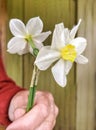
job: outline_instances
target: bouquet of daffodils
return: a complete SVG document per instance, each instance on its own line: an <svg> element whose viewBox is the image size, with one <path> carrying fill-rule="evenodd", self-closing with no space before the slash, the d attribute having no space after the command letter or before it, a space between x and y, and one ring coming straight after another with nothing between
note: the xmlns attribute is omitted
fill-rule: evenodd
<svg viewBox="0 0 96 130"><path fill-rule="evenodd" d="M22 55L28 53L30 53L36 58L34 62L34 66L32 78L30 86L28 101L27 110L26 109L27 113L32 107L34 102L34 98L39 75L40 71L41 70L45 70L48 68L55 62L55 64L51 69L53 76L58 85L62 87L65 87L67 83L67 75L69 72L72 66L73 62L79 63L80 64L84 64L88 62L88 59L82 55L82 54L86 47L87 43L86 39L82 37L79 37L75 38L75 36L81 22L81 18L79 21L77 25L72 28L72 30L70 30L67 28L65 28L63 23L56 24L55 27L52 38L52 42L50 46L44 46L43 43L46 38L51 34L51 31L43 32L42 33L43 28L43 24L42 20L38 17L34 17L36 18L32 18L27 22L26 27L24 24L21 20L17 19L11 19L9 25L11 31L14 36L8 43L8 49L7 51L12 54L18 53L16 54Z"/></svg>

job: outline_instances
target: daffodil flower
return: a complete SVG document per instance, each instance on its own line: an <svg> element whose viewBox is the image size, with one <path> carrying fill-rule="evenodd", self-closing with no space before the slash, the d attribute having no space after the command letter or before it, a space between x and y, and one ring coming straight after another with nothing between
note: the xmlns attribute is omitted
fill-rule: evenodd
<svg viewBox="0 0 96 130"><path fill-rule="evenodd" d="M71 31L66 28L64 28L64 24L62 23L56 25L53 34L52 42L51 46L46 46L42 47L37 56L35 63L40 70L45 70L50 67L53 62L56 62L54 66L52 68L52 73L55 80L58 84L62 87L66 86L67 80L66 76L69 72L72 66L73 62L78 62L76 63L84 64L88 62L88 59L82 55L80 54L85 50L87 43L86 39L82 37L79 37L75 38L76 33L81 22L81 18L78 23L75 27L73 27Z"/></svg>
<svg viewBox="0 0 96 130"><path fill-rule="evenodd" d="M36 48L38 52L39 51L43 45L43 43L42 43L51 33L50 31L46 32L44 32L42 33L43 28L43 24L42 20L38 17L34 17L36 18L31 18L27 23L25 27L24 23L21 20L17 19L11 19L9 25L11 32L14 36L8 43L8 49L7 51L13 54L18 53L20 55L24 54L29 52L33 54L33 52L34 48L36 52Z"/></svg>

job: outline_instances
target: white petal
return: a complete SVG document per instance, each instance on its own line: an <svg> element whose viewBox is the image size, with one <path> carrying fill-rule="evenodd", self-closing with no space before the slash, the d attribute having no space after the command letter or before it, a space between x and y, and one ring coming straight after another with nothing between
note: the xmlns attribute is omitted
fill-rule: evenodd
<svg viewBox="0 0 96 130"><path fill-rule="evenodd" d="M76 62L80 64L84 64L88 63L88 59L82 55L79 55L75 60Z"/></svg>
<svg viewBox="0 0 96 130"><path fill-rule="evenodd" d="M70 33L70 36L71 40L74 39L75 36L80 25L81 21L81 19L80 19L77 25L73 27Z"/></svg>
<svg viewBox="0 0 96 130"><path fill-rule="evenodd" d="M27 48L26 41L25 40L21 38L13 37L8 43L8 47L7 45L8 49L7 51L13 54L17 53L21 55L22 54L24 54L29 51L27 50L26 46Z"/></svg>
<svg viewBox="0 0 96 130"><path fill-rule="evenodd" d="M33 50L31 46L29 44L29 51L32 55L33 54Z"/></svg>
<svg viewBox="0 0 96 130"><path fill-rule="evenodd" d="M65 46L65 42L64 31L64 27L63 23L61 23L56 25L55 24L55 28L53 33L52 42L51 48L54 49L60 49Z"/></svg>
<svg viewBox="0 0 96 130"><path fill-rule="evenodd" d="M26 29L28 33L32 35L36 35L42 32L43 28L43 24L42 20L38 17L33 17L35 18L31 18L28 22L26 26Z"/></svg>
<svg viewBox="0 0 96 130"><path fill-rule="evenodd" d="M66 75L67 75L72 67L72 62L67 61L63 62L65 63L65 71Z"/></svg>
<svg viewBox="0 0 96 130"><path fill-rule="evenodd" d="M79 55L85 50L87 43L86 39L82 37L79 37L74 39L69 43L75 46L76 47L77 55Z"/></svg>
<svg viewBox="0 0 96 130"><path fill-rule="evenodd" d="M39 42L40 41L33 40L36 47L37 48L40 50L43 46L43 43Z"/></svg>
<svg viewBox="0 0 96 130"><path fill-rule="evenodd" d="M11 31L14 36L19 37L24 37L26 35L26 31L24 23L20 20L18 19L11 19L9 25Z"/></svg>
<svg viewBox="0 0 96 130"><path fill-rule="evenodd" d="M66 80L65 67L64 60L60 59L52 68L52 73L56 82L62 87L65 87L66 86L67 78Z"/></svg>
<svg viewBox="0 0 96 130"><path fill-rule="evenodd" d="M45 46L43 47L42 47L37 56L35 63L40 70L45 70L50 67L51 64L60 58L60 53L54 50L51 50L49 46Z"/></svg>
<svg viewBox="0 0 96 130"><path fill-rule="evenodd" d="M30 52L29 49L28 44L26 44L26 47L18 52L19 55L22 55L27 53Z"/></svg>
<svg viewBox="0 0 96 130"><path fill-rule="evenodd" d="M38 35L33 36L33 39L37 40L35 41L43 42L51 33L51 31L47 31L49 32L45 32L41 33Z"/></svg>
<svg viewBox="0 0 96 130"><path fill-rule="evenodd" d="M65 28L64 30L65 40L65 44L68 44L70 41L69 31L68 28Z"/></svg>

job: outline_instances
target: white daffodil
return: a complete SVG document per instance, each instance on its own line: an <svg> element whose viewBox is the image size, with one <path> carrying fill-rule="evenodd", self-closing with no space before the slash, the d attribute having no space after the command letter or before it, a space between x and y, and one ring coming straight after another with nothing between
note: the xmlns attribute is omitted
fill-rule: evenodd
<svg viewBox="0 0 96 130"><path fill-rule="evenodd" d="M57 61L57 62L52 68L52 73L54 77L54 78L59 85L63 87L66 85L67 81L66 75L68 74L72 66L72 64L74 61L81 64L84 64L88 62L88 59L84 57L84 56L80 54L85 50L87 43L85 38L81 37L74 38L78 29L79 26L81 22L81 20L80 19L78 23L75 27L74 26L70 32L66 27L65 29L63 23L61 23L56 25L53 33L52 44L51 46L46 46L42 47L42 48L39 52L36 59L35 63L40 70L45 70L50 67L52 63Z"/></svg>
<svg viewBox="0 0 96 130"><path fill-rule="evenodd" d="M47 32L43 32L42 34L43 27L43 23L39 17L34 17L36 18L31 18L27 23L25 27L24 23L21 20L17 19L11 19L9 25L11 32L14 36L8 43L8 52L9 52L13 54L17 53L21 55L29 52L32 53L33 53L33 50L34 48L39 50L43 46L42 42L52 33L49 31Z"/></svg>

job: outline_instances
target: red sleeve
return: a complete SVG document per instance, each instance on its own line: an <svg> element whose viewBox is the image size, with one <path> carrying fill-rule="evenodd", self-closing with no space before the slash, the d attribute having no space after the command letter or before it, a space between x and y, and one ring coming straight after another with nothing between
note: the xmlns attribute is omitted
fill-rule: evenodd
<svg viewBox="0 0 96 130"><path fill-rule="evenodd" d="M4 68L1 57L0 58L0 124L7 126L10 122L8 118L8 108L11 100L14 95L21 90L23 89L19 87L14 83L15 82L11 80L7 75L4 69Z"/></svg>

